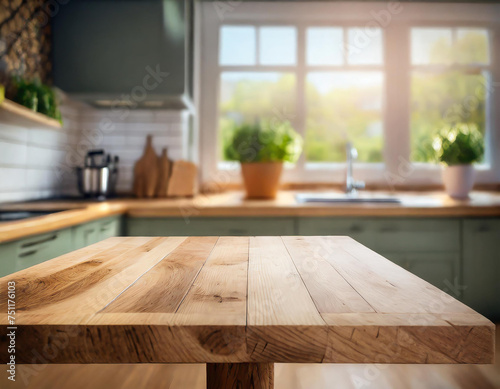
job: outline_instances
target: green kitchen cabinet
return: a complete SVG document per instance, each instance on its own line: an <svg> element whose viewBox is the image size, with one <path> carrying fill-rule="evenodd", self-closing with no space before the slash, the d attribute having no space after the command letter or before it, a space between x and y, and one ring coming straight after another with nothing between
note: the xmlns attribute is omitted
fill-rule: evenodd
<svg viewBox="0 0 500 389"><path fill-rule="evenodd" d="M73 227L73 248L76 250L90 245L99 242L98 226L98 222L94 221L90 222L84 224Z"/></svg>
<svg viewBox="0 0 500 389"><path fill-rule="evenodd" d="M0 245L0 276L4 276L38 264L47 260L60 256L73 250L72 237L71 229L63 229L44 234L34 236Z"/></svg>
<svg viewBox="0 0 500 389"><path fill-rule="evenodd" d="M311 235L342 235L349 236L366 246L374 250L375 242L373 235L373 227L371 222L369 219L359 218L346 218L324 217L303 217L298 219L297 224L297 234L306 236Z"/></svg>
<svg viewBox="0 0 500 389"><path fill-rule="evenodd" d="M464 302L475 310L493 320L500 320L500 219L476 218L463 220L463 286Z"/></svg>
<svg viewBox="0 0 500 389"><path fill-rule="evenodd" d="M378 252L458 252L460 245L460 221L453 219L391 218L365 218L306 217L298 219L298 235L345 235L349 236L370 248Z"/></svg>
<svg viewBox="0 0 500 389"><path fill-rule="evenodd" d="M187 219L181 218L128 218L126 224L126 234L129 236L230 236L275 235L295 235L295 219L286 217L280 218L268 217L246 217L242 218L232 217L221 218L203 217L194 218Z"/></svg>
<svg viewBox="0 0 500 389"><path fill-rule="evenodd" d="M121 230L122 220L120 216L114 216L97 220L73 227L73 248L74 250L82 248L98 242L107 238L121 235Z"/></svg>
<svg viewBox="0 0 500 389"><path fill-rule="evenodd" d="M112 216L76 226L10 242L0 244L0 277L35 265L45 261L111 237L121 235L122 229L122 220L121 216Z"/></svg>

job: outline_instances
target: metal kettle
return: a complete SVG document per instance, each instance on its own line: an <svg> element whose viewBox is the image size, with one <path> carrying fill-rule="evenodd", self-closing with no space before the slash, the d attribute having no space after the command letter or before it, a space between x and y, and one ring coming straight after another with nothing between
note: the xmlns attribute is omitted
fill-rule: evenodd
<svg viewBox="0 0 500 389"><path fill-rule="evenodd" d="M118 164L119 160L116 155L113 159L108 153L107 157L104 150L90 150L85 157L85 166L76 168L78 187L79 191L84 197L101 199L109 197L115 193L116 184L118 176Z"/></svg>

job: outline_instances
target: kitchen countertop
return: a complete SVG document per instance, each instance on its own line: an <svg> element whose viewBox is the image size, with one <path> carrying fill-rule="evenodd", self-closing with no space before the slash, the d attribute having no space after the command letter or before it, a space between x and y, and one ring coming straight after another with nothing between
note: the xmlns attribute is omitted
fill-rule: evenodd
<svg viewBox="0 0 500 389"><path fill-rule="evenodd" d="M299 204L294 197L297 192L291 191L281 191L276 200L245 200L243 192L236 191L219 194L201 195L188 199L157 199L149 200L128 198L116 199L98 203L84 200L53 200L6 204L0 206L0 210L44 210L67 209L61 212L17 221L0 223L0 242L10 241L31 235L38 234L87 222L108 216L123 214L133 217L284 217L308 216L377 217L476 217L500 216L500 193L476 191L466 200L453 200L442 192L392 192L391 195L398 197L403 201L399 204L383 203L330 204L322 203Z"/></svg>

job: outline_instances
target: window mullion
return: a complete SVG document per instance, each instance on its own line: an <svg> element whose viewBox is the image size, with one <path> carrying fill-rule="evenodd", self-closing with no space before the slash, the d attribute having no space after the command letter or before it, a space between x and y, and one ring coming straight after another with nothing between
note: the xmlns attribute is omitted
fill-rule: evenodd
<svg viewBox="0 0 500 389"><path fill-rule="evenodd" d="M297 131L305 140L306 130L306 116L307 112L306 101L306 72L305 59L306 55L305 38L305 26L300 23L297 27L297 56L296 79L296 116L294 122ZM296 166L297 173L300 178L304 177L305 164L306 160L305 155L305 149L299 159Z"/></svg>
<svg viewBox="0 0 500 389"><path fill-rule="evenodd" d="M409 26L392 24L385 29L385 99L384 120L385 124L384 149L384 158L387 170L390 174L386 176L389 185L403 184L408 180L407 173L407 165L410 160L410 95L411 91L410 78L410 43Z"/></svg>

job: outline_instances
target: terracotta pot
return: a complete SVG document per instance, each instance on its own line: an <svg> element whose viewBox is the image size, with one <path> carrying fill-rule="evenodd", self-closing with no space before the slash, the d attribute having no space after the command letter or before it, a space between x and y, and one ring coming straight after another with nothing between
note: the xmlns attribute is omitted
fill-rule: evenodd
<svg viewBox="0 0 500 389"><path fill-rule="evenodd" d="M475 172L473 165L455 165L453 166L447 166L443 171L443 180L446 191L448 195L454 198L467 198L474 185Z"/></svg>
<svg viewBox="0 0 500 389"><path fill-rule="evenodd" d="M247 198L260 199L273 199L276 197L279 187L280 179L283 168L283 162L262 162L260 163L242 163L241 165L243 178L247 196Z"/></svg>

